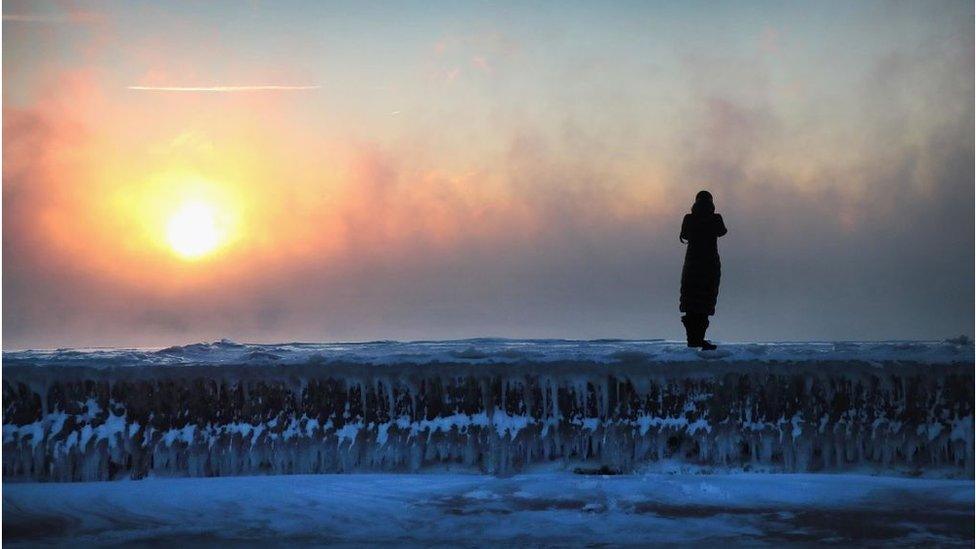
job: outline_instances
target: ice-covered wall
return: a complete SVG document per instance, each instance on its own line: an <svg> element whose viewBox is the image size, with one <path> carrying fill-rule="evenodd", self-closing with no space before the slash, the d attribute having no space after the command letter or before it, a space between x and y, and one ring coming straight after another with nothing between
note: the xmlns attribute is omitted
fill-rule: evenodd
<svg viewBox="0 0 976 549"><path fill-rule="evenodd" d="M453 463L504 475L539 462L587 462L627 471L664 459L699 464L797 471L840 470L866 466L897 474L940 467L973 477L973 362L966 357L938 362L837 360L821 357L780 361L755 359L660 361L645 354L616 352L612 358L533 360L519 357L488 363L482 357L417 363L314 359L282 364L266 357L253 363L182 362L149 364L39 359L6 354L3 370L3 478L64 481L140 478L147 475L212 476L369 471L411 471Z"/></svg>

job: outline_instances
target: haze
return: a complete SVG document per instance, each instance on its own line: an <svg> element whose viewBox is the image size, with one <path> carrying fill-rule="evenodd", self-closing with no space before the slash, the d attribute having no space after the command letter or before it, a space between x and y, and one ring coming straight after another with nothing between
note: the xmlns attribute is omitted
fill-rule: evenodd
<svg viewBox="0 0 976 549"><path fill-rule="evenodd" d="M972 332L974 301L973 4L969 2L520 3L200 3L100 2L72 4L7 1L3 3L3 348L162 345L228 338L252 342L457 338L462 337L681 338L677 291L684 248L677 239L681 219L700 189L710 189L730 231L721 241L722 286L709 337L722 340L938 339ZM202 226L212 233L207 247L172 243Z"/></svg>

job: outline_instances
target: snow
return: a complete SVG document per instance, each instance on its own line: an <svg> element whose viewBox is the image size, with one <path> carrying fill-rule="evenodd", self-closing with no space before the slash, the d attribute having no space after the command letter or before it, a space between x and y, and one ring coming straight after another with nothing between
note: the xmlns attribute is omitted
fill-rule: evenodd
<svg viewBox="0 0 976 549"><path fill-rule="evenodd" d="M192 364L233 365L258 364L281 364L285 365L335 363L370 364L428 364L435 363L502 364L577 361L604 363L634 362L655 363L690 362L705 360L725 362L842 361L910 361L934 364L974 361L973 343L967 339L935 341L811 342L722 343L718 351L703 351L687 348L682 341L652 340L531 340L480 338L466 340L401 342L244 344L226 340L157 349L117 349L101 348L4 351L3 356L5 364L60 365L81 365L104 368L131 366Z"/></svg>
<svg viewBox="0 0 976 549"><path fill-rule="evenodd" d="M227 340L160 349L70 349L3 352L3 517L4 543L210 545L224 542L371 545L409 545L766 544L973 545L974 450L973 396L974 352L972 341L725 343L715 352L700 352L673 341L473 340L412 342L241 344ZM573 475L576 470L625 472L615 476Z"/></svg>
<svg viewBox="0 0 976 549"><path fill-rule="evenodd" d="M813 544L909 546L926 545L973 545L973 481L894 478L858 475L764 474L580 476L561 471L541 471L504 478L456 473L430 474L370 474L159 479L153 478L137 481L77 483L3 483L4 543L13 547L43 544L104 545L128 543L143 545L290 544L363 546L389 544L400 546L555 545L559 546L680 544L685 545L760 545Z"/></svg>

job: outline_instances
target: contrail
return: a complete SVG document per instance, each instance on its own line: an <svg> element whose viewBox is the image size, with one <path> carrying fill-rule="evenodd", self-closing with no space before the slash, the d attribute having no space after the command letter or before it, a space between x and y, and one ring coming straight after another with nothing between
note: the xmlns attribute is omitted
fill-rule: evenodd
<svg viewBox="0 0 976 549"><path fill-rule="evenodd" d="M22 13L2 14L2 21L28 23L77 23L94 22L102 18L101 14L90 12L84 12L77 11L69 13L49 13L45 14L37 13Z"/></svg>
<svg viewBox="0 0 976 549"><path fill-rule="evenodd" d="M3 21L23 22L58 22L67 21L66 17L59 15L24 14L5 14L1 17Z"/></svg>
<svg viewBox="0 0 976 549"><path fill-rule="evenodd" d="M258 91L281 91L304 90L321 89L320 85L289 86L279 85L256 85L252 86L215 86L195 87L173 86L128 86L127 89L141 91L178 92L235 92Z"/></svg>

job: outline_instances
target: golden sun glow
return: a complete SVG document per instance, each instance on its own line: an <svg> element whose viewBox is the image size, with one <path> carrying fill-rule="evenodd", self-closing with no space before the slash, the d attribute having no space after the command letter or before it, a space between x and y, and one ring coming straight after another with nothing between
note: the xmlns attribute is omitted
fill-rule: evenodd
<svg viewBox="0 0 976 549"><path fill-rule="evenodd" d="M163 266L171 260L182 262L199 262L205 260L213 266L212 261L238 247L245 235L245 217L254 199L247 186L241 184L241 178L227 170L225 177L206 177L186 170L171 169L155 171L142 179L133 179L113 194L104 218L117 221L109 229L111 237L123 251L141 259L140 263L164 260ZM131 273L143 280L153 279L162 284L169 283L164 269L149 275L141 268Z"/></svg>
<svg viewBox="0 0 976 549"><path fill-rule="evenodd" d="M213 207L205 202L197 201L188 201L181 206L170 218L167 224L167 240L172 250L182 257L188 259L197 259L215 250L221 243L223 239Z"/></svg>

